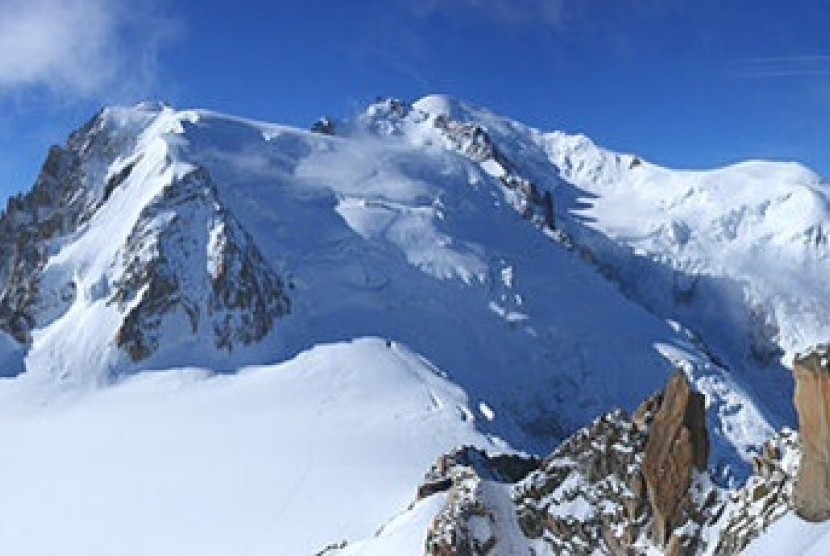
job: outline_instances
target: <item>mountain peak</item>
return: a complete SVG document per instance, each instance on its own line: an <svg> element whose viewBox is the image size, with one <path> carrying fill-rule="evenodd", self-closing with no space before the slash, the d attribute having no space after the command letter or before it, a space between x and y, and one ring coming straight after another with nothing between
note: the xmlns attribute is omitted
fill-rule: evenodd
<svg viewBox="0 0 830 556"><path fill-rule="evenodd" d="M631 405L648 394L679 361L706 384L718 407L732 406L725 367L740 373L758 366L775 367L782 355L822 334L827 316L811 296L784 287L796 279L825 291L822 270L830 222L821 191L807 196L786 170L771 180L740 167L713 172L675 172L600 148L584 137L542 132L442 95L430 95L410 104L392 98L377 103L355 121L336 126L334 136L201 111L178 111L159 103L107 109L50 156L34 192L12 204L1 222L0 327L24 345L27 368L54 377L119 375L144 368L199 364L225 368L288 357L316 344L367 334L407 341L500 415L485 426L499 433L521 430L529 446L547 447L611 404ZM788 419L787 408L775 401L783 385L777 373L748 375L746 380L772 410L764 415L750 396L718 419L755 422L755 426L717 426L722 466L735 468L774 422ZM772 279L752 262L775 248L780 260L809 259L813 265L795 275L787 266ZM575 366L591 388L577 387L571 375ZM534 394L556 384L556 399ZM724 313L711 310L712 303L728 307ZM607 368L622 369L610 381Z"/></svg>
<svg viewBox="0 0 830 556"><path fill-rule="evenodd" d="M33 191L12 202L0 221L0 229L7 231L0 240L0 258L4 264L0 279L0 328L28 347L27 364L35 371L63 379L96 380L165 361L201 360L215 364L221 358L240 360L235 351L260 341L272 330L275 321L287 314L289 305L282 280L268 264L241 223L224 204L208 171L197 160L187 161L180 151L186 142L182 137L185 123L198 121L197 112L177 112L164 104L144 103L131 107L107 107L71 136L66 146L52 149Z"/></svg>

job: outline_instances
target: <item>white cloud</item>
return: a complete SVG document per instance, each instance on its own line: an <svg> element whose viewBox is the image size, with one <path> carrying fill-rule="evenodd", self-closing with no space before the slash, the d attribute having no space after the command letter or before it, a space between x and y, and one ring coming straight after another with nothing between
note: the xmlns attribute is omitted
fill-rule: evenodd
<svg viewBox="0 0 830 556"><path fill-rule="evenodd" d="M170 20L156 15L153 2L118 2L111 0L0 0L0 93L35 87L44 87L59 94L89 98L137 93L146 88L154 77L159 46L172 37L175 28Z"/></svg>

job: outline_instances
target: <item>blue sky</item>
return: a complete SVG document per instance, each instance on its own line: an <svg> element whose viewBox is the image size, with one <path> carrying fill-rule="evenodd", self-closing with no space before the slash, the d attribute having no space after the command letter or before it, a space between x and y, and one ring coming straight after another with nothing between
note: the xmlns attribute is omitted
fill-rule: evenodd
<svg viewBox="0 0 830 556"><path fill-rule="evenodd" d="M830 177L830 2L819 0L782 1L764 0L308 0L282 1L178 0L0 0L0 198L31 186L50 143L60 143L103 104L132 103L145 98L162 99L182 108L200 107L305 127L322 114L348 118L379 95L413 99L431 92L447 93L540 128L586 133L602 145L673 167L706 168L753 157L800 161Z"/></svg>

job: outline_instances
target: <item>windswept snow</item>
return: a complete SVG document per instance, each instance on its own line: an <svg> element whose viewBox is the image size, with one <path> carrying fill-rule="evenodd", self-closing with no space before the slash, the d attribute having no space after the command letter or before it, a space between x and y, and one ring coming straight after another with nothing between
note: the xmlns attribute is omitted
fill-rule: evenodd
<svg viewBox="0 0 830 556"><path fill-rule="evenodd" d="M830 523L808 523L791 512L771 526L767 532L747 547L745 551L746 556L769 556L784 555L823 556L830 552Z"/></svg>
<svg viewBox="0 0 830 556"><path fill-rule="evenodd" d="M204 370L184 369L139 375L110 388L90 392L79 399L42 399L38 390L28 390L18 381L0 381L0 523L0 553L52 556L58 554L110 555L201 555L314 554L329 542L370 537L388 518L408 506L424 472L440 454L462 443L494 447L475 430L465 393L435 374L434 368L402 346L377 339L364 340L317 347L283 364L242 369L238 374L213 376Z"/></svg>
<svg viewBox="0 0 830 556"><path fill-rule="evenodd" d="M612 285L517 214L502 198L502 186L470 160L439 147L413 147L406 135L380 137L361 129L346 137L330 137L203 114L195 124L184 125L186 142L176 156L207 167L220 187L221 200L241 219L269 261L292 280L292 316L283 322L278 335L288 353L319 343L347 339L355 335L375 334L402 340L442 368L477 401L485 401L497 416L487 429L541 451L612 404L632 406L661 386L671 367L654 348L655 341L673 342L674 332L662 321L621 296ZM268 172L240 172L239 159L257 159ZM479 186L469 186L468 175L478 175Z"/></svg>
<svg viewBox="0 0 830 556"><path fill-rule="evenodd" d="M759 327L757 341L774 341L789 356L827 338L823 335L830 322L827 311L819 308L830 293L824 276L828 266L828 240L826 230L830 222L830 191L820 177L798 164L751 161L712 171L674 171L604 151L583 138L580 142L561 134L551 134L542 141L550 157L562 170L562 176L576 187L572 193L578 197L569 215L641 257L670 268L678 282L677 294L693 295L696 283L712 277L722 279L722 299L736 305L743 302L755 311ZM740 326L728 311L736 312L736 306L723 305L725 325ZM728 288L734 288L736 299L728 299ZM604 250L596 240L587 239L600 251Z"/></svg>

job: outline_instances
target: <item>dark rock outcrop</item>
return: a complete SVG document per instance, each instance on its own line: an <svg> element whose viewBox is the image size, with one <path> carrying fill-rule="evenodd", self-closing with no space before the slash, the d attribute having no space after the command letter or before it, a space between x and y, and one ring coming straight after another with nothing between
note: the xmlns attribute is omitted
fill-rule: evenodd
<svg viewBox="0 0 830 556"><path fill-rule="evenodd" d="M125 246L123 275L116 283L112 301L125 311L125 317L116 337L116 344L127 352L134 362L144 360L157 350L162 339L164 321L177 314L184 317L191 335L196 335L204 328L209 328L217 348L230 351L236 346L257 342L273 329L276 320L290 312L290 303L281 280L264 259L251 237L221 204L210 176L205 170L196 169L172 183L144 209Z"/></svg>
<svg viewBox="0 0 830 556"><path fill-rule="evenodd" d="M501 454L491 455L484 451L471 446L464 446L441 456L426 475L422 484L418 489L417 498L422 499L434 493L448 490L452 485L453 480L452 476L453 470L463 467L471 469L477 476L485 479L508 483L518 482L538 467L540 461L536 457L513 454Z"/></svg>
<svg viewBox="0 0 830 556"><path fill-rule="evenodd" d="M516 533L523 535L528 553L542 555L565 554L609 554L631 556L659 551L672 556L702 554L724 556L738 554L790 509L799 448L797 434L786 429L768 441L755 459L755 473L742 488L729 490L713 483L706 471L709 449L703 395L695 392L682 372L673 375L665 389L646 400L631 416L620 410L612 411L574 434L542 461L515 456L492 456L476 448L464 447L440 457L418 490L418 499L436 495L446 496L446 503L427 531L426 552L429 556L475 556L500 553L499 549L524 550L516 545ZM514 507L513 526L504 526L504 505ZM510 499L504 499L505 483L510 484ZM500 534L510 535L509 543Z"/></svg>
<svg viewBox="0 0 830 556"><path fill-rule="evenodd" d="M40 270L46 262L49 241L66 234L77 226L85 217L86 200L83 194L81 164L81 158L75 151L58 147L52 147L34 187L28 194L10 199L5 212L0 219L0 329L8 333L21 343L29 343L30 332L36 323L36 307L40 298Z"/></svg>
<svg viewBox="0 0 830 556"><path fill-rule="evenodd" d="M520 174L513 163L499 150L496 144L491 138L486 129L478 125L451 120L440 114L434 120L434 126L441 131L451 147L468 158L478 163L495 162L504 172L500 179L504 187L516 193L515 209L525 218L531 220L535 218L545 228L553 230L555 226L555 209L552 195L549 190L542 193L537 185Z"/></svg>
<svg viewBox="0 0 830 556"><path fill-rule="evenodd" d="M440 457L427 474L424 482L418 489L418 500L440 492L447 492L447 504L434 520L428 532L425 549L428 556L480 556L497 553L498 540L494 531L495 516L483 499L481 492L481 484L487 480L502 483L512 483L520 480L539 465L539 459L513 454L491 455L482 450L469 446L464 446Z"/></svg>
<svg viewBox="0 0 830 556"><path fill-rule="evenodd" d="M816 522L830 519L830 346L825 345L818 347L806 354L797 358L794 363L794 372L796 384L795 393L795 403L798 413L800 435L803 449L794 496L795 507L797 514L806 520Z"/></svg>
<svg viewBox="0 0 830 556"><path fill-rule="evenodd" d="M0 329L24 344L29 342L31 330L38 324L38 306L44 302L41 287L41 272L46 262L52 242L73 232L93 215L109 194L125 180L134 165L128 163L105 185L99 160L113 160L135 142L135 137L110 124L106 111L102 111L70 136L64 147L53 146L50 150L34 186L28 193L10 198L0 218ZM47 301L66 304L66 298Z"/></svg>
<svg viewBox="0 0 830 556"><path fill-rule="evenodd" d="M649 533L665 511L660 494L683 489L677 496L687 501L683 517L692 518L695 511L690 487L694 469L706 463L708 445L701 397L695 396L684 375L678 373L670 382L665 393L657 394L642 404L633 417L619 410L607 414L572 436L543 461L504 461L496 465L496 459L476 450L465 448L440 457L417 494L421 497L447 491L448 504L435 520L428 536L428 555L485 554L484 548L499 541L471 536L470 531L489 531L487 524L493 512L478 494L482 481L494 480L514 482L512 498L517 526L529 541L540 542L553 553L591 553L635 554L650 545ZM693 549L697 541L692 530L680 532L681 520L673 514L660 523L666 534L659 544L670 552L679 553ZM676 445L678 435L685 443L681 459L670 449L664 454L659 448L663 441ZM679 474L686 478L680 485L655 483L652 471L670 467L670 471L659 474L660 480L673 481ZM472 529L468 523L477 520L478 526Z"/></svg>
<svg viewBox="0 0 830 556"><path fill-rule="evenodd" d="M647 430L639 428L624 412L616 410L600 418L568 439L547 458L538 469L514 487L514 499L519 525L527 538L543 540L553 553L587 553L594 548L601 552L625 553L632 550L651 518L642 475L642 456L647 437Z"/></svg>
<svg viewBox="0 0 830 556"><path fill-rule="evenodd" d="M291 311L284 285L242 225L222 203L207 171L198 168L173 178L143 209L105 275L97 278L95 287L81 293L116 306L122 318L111 338L135 363L146 359L159 349L163 339L176 346L196 335L206 336L219 350L227 351L262 340L274 327L276 320ZM45 277L47 261L71 234L83 234L84 227L116 194L133 183L131 178L146 156L135 151L140 132L159 118L161 107L141 106L127 112L107 108L71 136L64 147L52 147L34 187L29 193L12 198L0 218L0 329L22 344L30 343L33 329L49 324L66 312L79 295L76 277L57 272ZM157 162L168 170L173 161L162 157Z"/></svg>
<svg viewBox="0 0 830 556"><path fill-rule="evenodd" d="M571 437L543 462L540 468L514 487L517 520L526 538L544 540L553 554L606 553L624 555L642 554L655 548L671 555L699 554L736 555L790 509L798 448L797 434L785 429L766 444L755 461L755 473L743 487L731 491L714 485L705 471L709 451L708 436L705 426L703 396L692 390L684 375L677 373L664 391L647 399L630 418L620 411L611 412Z"/></svg>
<svg viewBox="0 0 830 556"><path fill-rule="evenodd" d="M652 542L669 553L679 553L692 550L698 541L694 527L681 527L689 521L703 523L701 512L708 512L712 502L698 503L692 490L695 473L705 471L709 450L705 419L705 398L694 391L683 373L678 371L670 380L666 390L645 401L631 418L622 411L611 412L570 438L543 462L541 468L516 486L516 502L520 525L529 538L544 538L555 552L579 552L580 547L599 547L601 551L622 554L636 553Z"/></svg>

